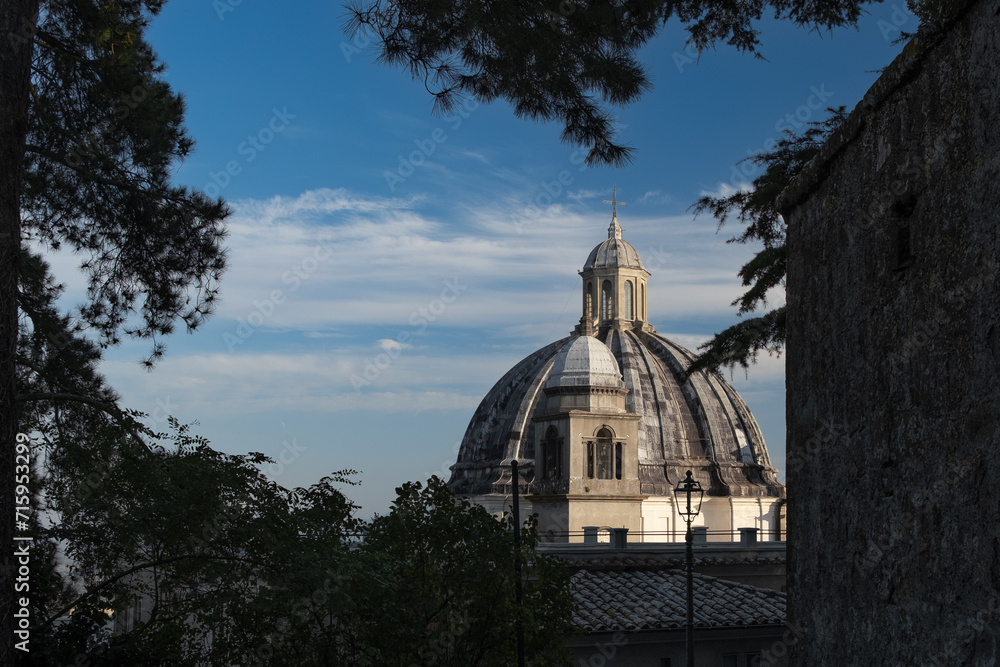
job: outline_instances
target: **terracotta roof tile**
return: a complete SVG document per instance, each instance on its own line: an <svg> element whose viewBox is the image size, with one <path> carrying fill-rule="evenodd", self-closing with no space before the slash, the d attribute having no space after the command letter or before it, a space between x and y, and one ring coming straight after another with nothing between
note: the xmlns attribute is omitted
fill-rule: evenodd
<svg viewBox="0 0 1000 667"><path fill-rule="evenodd" d="M580 569L571 576L571 591L578 604L574 617L575 624L590 632L682 628L686 620L685 601L685 573L679 570L640 570ZM785 624L786 594L695 573L694 577L695 625L699 627L742 627L756 625Z"/></svg>

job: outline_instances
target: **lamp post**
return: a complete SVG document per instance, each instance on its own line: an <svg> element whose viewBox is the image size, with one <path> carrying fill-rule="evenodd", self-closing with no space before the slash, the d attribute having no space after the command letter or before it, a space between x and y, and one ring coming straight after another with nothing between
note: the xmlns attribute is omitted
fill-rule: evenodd
<svg viewBox="0 0 1000 667"><path fill-rule="evenodd" d="M687 667L694 667L694 633L693 610L693 537L692 522L699 514L704 492L699 482L693 479L692 471L688 470L685 479L678 483L674 490L674 494L679 506L678 511L685 521L687 527L686 534L686 641Z"/></svg>
<svg viewBox="0 0 1000 667"><path fill-rule="evenodd" d="M513 498L512 508L513 512L514 534L515 586L516 610L515 627L518 667L524 667L525 663L524 640L522 617L522 601L523 597L522 586L522 570L520 554L520 535L519 484L518 464L516 460L511 460L511 467Z"/></svg>

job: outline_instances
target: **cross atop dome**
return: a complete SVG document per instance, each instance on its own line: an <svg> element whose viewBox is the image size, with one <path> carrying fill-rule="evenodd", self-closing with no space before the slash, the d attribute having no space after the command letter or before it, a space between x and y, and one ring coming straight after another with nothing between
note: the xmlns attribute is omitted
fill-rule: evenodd
<svg viewBox="0 0 1000 667"><path fill-rule="evenodd" d="M609 239L622 238L622 229L617 220L617 205L627 206L627 203L618 201L616 197L616 185L613 189L613 195L611 200L602 200L602 204L608 204L612 205L612 222L609 228Z"/></svg>

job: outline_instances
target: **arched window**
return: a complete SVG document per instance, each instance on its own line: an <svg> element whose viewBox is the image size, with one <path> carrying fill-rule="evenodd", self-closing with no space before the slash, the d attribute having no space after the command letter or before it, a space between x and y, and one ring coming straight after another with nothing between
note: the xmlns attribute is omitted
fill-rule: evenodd
<svg viewBox="0 0 1000 667"><path fill-rule="evenodd" d="M561 466L562 458L562 439L559 435L558 431L554 426L550 426L546 431L545 437L542 447L543 459L542 474L542 478L551 480L560 479L562 476Z"/></svg>
<svg viewBox="0 0 1000 667"><path fill-rule="evenodd" d="M589 281L586 286L584 308L584 315L591 318L596 315L593 302L593 284Z"/></svg>
<svg viewBox="0 0 1000 667"><path fill-rule="evenodd" d="M596 452L596 477L599 479L610 479L614 478L614 450L612 442L612 434L610 430L603 428L597 433Z"/></svg>
<svg viewBox="0 0 1000 667"><path fill-rule="evenodd" d="M602 285L601 292L601 320L607 320L613 318L612 291L611 281L605 280Z"/></svg>
<svg viewBox="0 0 1000 667"><path fill-rule="evenodd" d="M629 321L634 320L634 301L633 286L631 281L626 281L624 287L624 302L625 319Z"/></svg>
<svg viewBox="0 0 1000 667"><path fill-rule="evenodd" d="M587 442L586 474L588 478L607 479L614 479L621 480L623 476L623 442L613 442L613 433L607 428L602 428L597 432L596 439Z"/></svg>

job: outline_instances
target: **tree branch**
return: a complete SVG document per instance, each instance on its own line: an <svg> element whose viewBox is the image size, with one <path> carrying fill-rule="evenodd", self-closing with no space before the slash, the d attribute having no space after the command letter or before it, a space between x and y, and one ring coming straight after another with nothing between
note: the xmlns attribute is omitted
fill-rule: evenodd
<svg viewBox="0 0 1000 667"><path fill-rule="evenodd" d="M43 628L51 624L59 618L67 614L87 599L124 578L139 571L184 560L209 560L228 561L232 560L254 564L260 564L248 559L231 556L219 556L207 554L186 554L147 562L136 565L92 587L71 602L63 606L59 611L43 621L38 627Z"/></svg>
<svg viewBox="0 0 1000 667"><path fill-rule="evenodd" d="M18 395L16 400L20 402L55 401L70 401L82 403L95 407L115 418L127 432L132 440L145 453L152 453L151 447L140 437L138 432L135 428L130 417L114 404L89 397L70 393L43 393L37 392Z"/></svg>

